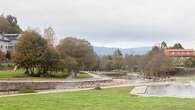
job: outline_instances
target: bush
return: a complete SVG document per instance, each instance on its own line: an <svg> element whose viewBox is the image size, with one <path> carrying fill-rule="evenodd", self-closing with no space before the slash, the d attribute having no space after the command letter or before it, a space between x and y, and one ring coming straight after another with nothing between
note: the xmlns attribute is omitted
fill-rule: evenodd
<svg viewBox="0 0 195 110"><path fill-rule="evenodd" d="M101 89L100 85L97 86L93 89L98 90L102 90L102 87Z"/></svg>

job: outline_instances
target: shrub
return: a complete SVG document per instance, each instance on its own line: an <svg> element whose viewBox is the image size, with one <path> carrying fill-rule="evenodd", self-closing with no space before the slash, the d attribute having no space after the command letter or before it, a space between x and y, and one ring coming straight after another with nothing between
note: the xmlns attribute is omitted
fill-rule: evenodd
<svg viewBox="0 0 195 110"><path fill-rule="evenodd" d="M103 89L99 86L101 85L97 85L94 89L97 90L101 90Z"/></svg>

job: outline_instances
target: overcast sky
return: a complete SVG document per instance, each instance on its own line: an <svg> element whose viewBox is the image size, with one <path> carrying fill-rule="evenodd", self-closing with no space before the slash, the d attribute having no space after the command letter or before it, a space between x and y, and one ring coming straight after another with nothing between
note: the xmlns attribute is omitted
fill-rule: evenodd
<svg viewBox="0 0 195 110"><path fill-rule="evenodd" d="M183 43L185 47L190 48L195 48L195 0L0 0L0 9L1 13L11 14L17 17L20 25L24 30L28 27L32 27L34 28L38 27L41 29L51 26L55 29L57 39L61 39L68 36L72 36L86 39L94 45L98 46L117 47L127 48L128 47L134 47L151 46L157 44L162 41L166 41L170 44L177 42Z"/></svg>

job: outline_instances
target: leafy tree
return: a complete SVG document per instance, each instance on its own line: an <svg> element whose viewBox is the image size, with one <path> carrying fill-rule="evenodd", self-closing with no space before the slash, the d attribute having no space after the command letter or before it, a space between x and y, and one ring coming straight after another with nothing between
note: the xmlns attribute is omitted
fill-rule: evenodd
<svg viewBox="0 0 195 110"><path fill-rule="evenodd" d="M3 32L7 32L7 31L10 27L10 23L3 17L0 17L0 32L2 33Z"/></svg>
<svg viewBox="0 0 195 110"><path fill-rule="evenodd" d="M88 41L75 38L69 37L60 41L59 45L57 47L61 57L65 63L65 66L68 70L72 77L76 77L77 73L81 70L88 70L92 69L95 65L96 59L96 55L94 51L93 52L93 47L91 45Z"/></svg>
<svg viewBox="0 0 195 110"><path fill-rule="evenodd" d="M4 52L0 51L0 63L4 61L5 60L5 56Z"/></svg>
<svg viewBox="0 0 195 110"><path fill-rule="evenodd" d="M181 45L183 44L177 43L176 44L175 43L173 47L170 48L173 49L183 49L185 48Z"/></svg>
<svg viewBox="0 0 195 110"><path fill-rule="evenodd" d="M186 60L185 65L185 66L190 67L195 67L195 58L194 57L190 57L190 58Z"/></svg>
<svg viewBox="0 0 195 110"><path fill-rule="evenodd" d="M17 23L17 18L11 15L6 16L8 17L0 16L0 32L3 33L12 33L10 34L21 33L22 31L22 30Z"/></svg>
<svg viewBox="0 0 195 110"><path fill-rule="evenodd" d="M5 57L7 60L11 60L11 52L9 51L7 51L5 55Z"/></svg>
<svg viewBox="0 0 195 110"><path fill-rule="evenodd" d="M165 49L168 48L168 47L165 41L164 40L161 44L161 49Z"/></svg>
<svg viewBox="0 0 195 110"><path fill-rule="evenodd" d="M23 32L21 37L20 37L18 42L16 46L16 48L14 52L13 59L17 66L26 70L25 73L32 76L46 76L48 75L48 71L53 69L58 62L58 58L57 54L53 49L48 47L46 40L43 39L40 34L34 31L30 30Z"/></svg>
<svg viewBox="0 0 195 110"><path fill-rule="evenodd" d="M17 25L17 18L11 15L8 15L6 18L9 23L14 26L15 25Z"/></svg>

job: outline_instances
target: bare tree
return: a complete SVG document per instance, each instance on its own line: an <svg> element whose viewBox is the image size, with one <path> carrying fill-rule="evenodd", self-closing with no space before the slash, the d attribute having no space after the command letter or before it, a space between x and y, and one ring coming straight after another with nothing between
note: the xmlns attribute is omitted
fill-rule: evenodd
<svg viewBox="0 0 195 110"><path fill-rule="evenodd" d="M144 75L148 76L165 77L173 71L174 71L175 67L175 63L173 59L164 55L164 53L160 48L154 47L151 52L143 57L142 61L139 66L144 74Z"/></svg>

